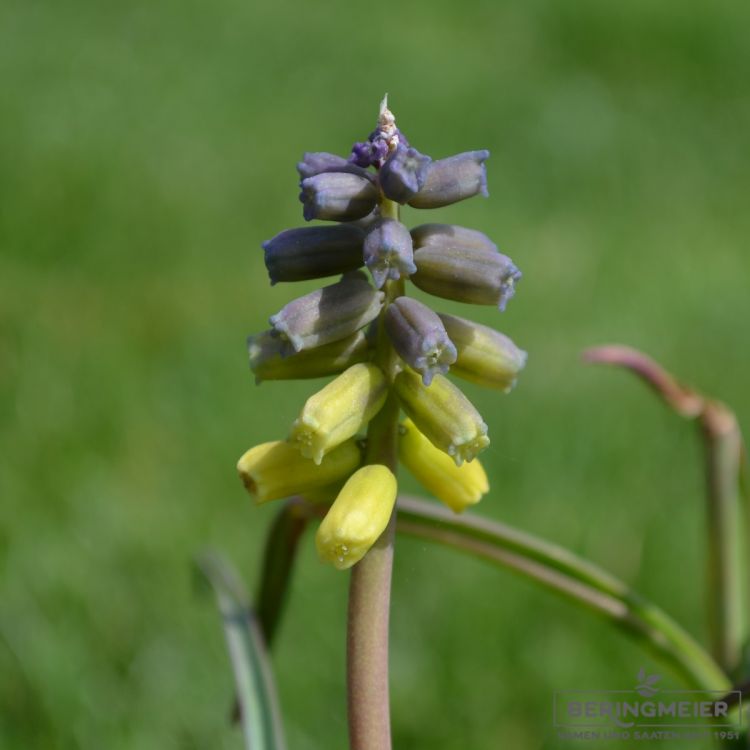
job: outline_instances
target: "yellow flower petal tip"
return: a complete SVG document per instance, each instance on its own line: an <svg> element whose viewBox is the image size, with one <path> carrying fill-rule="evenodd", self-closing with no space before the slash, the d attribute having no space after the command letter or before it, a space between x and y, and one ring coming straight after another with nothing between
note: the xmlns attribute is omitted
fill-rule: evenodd
<svg viewBox="0 0 750 750"><path fill-rule="evenodd" d="M362 429L382 407L387 395L387 382L383 373L375 364L359 363L350 367L320 391L309 398L291 429L289 441L298 447L302 455L319 464L327 453Z"/></svg>
<svg viewBox="0 0 750 750"><path fill-rule="evenodd" d="M318 465L302 456L296 447L284 441L273 441L261 444L250 449L239 460L237 468L244 485L258 503L302 493L314 489L323 487L344 479L359 466L361 459L361 451L355 440L348 440L329 453Z"/></svg>
<svg viewBox="0 0 750 750"><path fill-rule="evenodd" d="M397 481L390 469L383 465L376 464L361 467L348 479L320 525L316 535L316 547L321 560L332 563L339 570L347 569L362 559L386 528L394 508L397 492Z"/></svg>
<svg viewBox="0 0 750 750"><path fill-rule="evenodd" d="M428 438L422 434L410 419L406 419L401 426L399 437L399 458L416 479L433 495L456 513L462 512L468 507L477 503L489 490L488 478L478 459L457 466L452 458L432 444Z"/></svg>

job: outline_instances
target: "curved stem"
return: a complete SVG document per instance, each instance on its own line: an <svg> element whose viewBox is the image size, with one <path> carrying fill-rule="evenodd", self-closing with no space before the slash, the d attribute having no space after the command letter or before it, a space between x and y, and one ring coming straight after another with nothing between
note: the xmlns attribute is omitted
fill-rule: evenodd
<svg viewBox="0 0 750 750"><path fill-rule="evenodd" d="M388 668L388 640L391 579L395 533L395 509L388 525L380 538L363 559L352 568L349 595L347 643L347 683L350 750L391 750ZM399 404L396 395L391 391L383 407L369 424L365 463L387 465L395 474L397 465L397 439ZM375 360L391 381L395 375L397 358L389 342L381 317L378 326ZM392 281L385 284L386 304L404 293L403 281ZM398 204L383 199L380 210L383 216L398 218Z"/></svg>
<svg viewBox="0 0 750 750"><path fill-rule="evenodd" d="M745 489L745 451L741 432L734 414L728 407L680 383L656 362L638 350L619 345L607 345L586 350L583 355L585 361L620 366L633 372L652 388L676 413L697 423L701 431L705 456L707 510L707 598L710 630L714 656L727 673L737 677L743 665L743 649L748 637L748 607L746 566L749 549L742 523L750 521L747 504L743 504L741 495Z"/></svg>
<svg viewBox="0 0 750 750"><path fill-rule="evenodd" d="M433 504L402 495L399 499L397 530L410 535L435 541L468 552L514 571L596 612L624 630L670 665L691 688L712 691L729 689L729 679L719 666L691 635L661 609L638 594L613 575L564 548L498 522L471 515L459 517Z"/></svg>

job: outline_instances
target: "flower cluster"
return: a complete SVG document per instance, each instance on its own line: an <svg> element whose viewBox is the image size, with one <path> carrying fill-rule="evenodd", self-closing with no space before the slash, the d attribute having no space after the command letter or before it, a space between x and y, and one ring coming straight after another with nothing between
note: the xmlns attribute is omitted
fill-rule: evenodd
<svg viewBox="0 0 750 750"><path fill-rule="evenodd" d="M400 206L424 209L444 206L486 192L485 151L471 151L435 161L410 146L383 100L377 127L366 142L355 144L349 159L329 153L306 153L298 166L304 218L336 222L286 230L262 244L271 284L340 276L337 281L291 301L270 319L270 329L249 338L250 365L258 381L337 376L307 400L286 439L256 446L242 456L237 467L246 487L261 502L296 494L335 498L315 537L320 556L343 570L360 560L387 526L398 491L393 467L371 460L364 431L391 398L408 415L398 428L398 458L432 494L458 513L476 502L489 490L486 475L476 455L488 445L487 424L447 374L508 392L527 357L507 336L469 320L438 312L404 293L406 279L425 292L449 300L504 308L522 274L483 232L458 226L426 222L410 230L400 221Z"/></svg>

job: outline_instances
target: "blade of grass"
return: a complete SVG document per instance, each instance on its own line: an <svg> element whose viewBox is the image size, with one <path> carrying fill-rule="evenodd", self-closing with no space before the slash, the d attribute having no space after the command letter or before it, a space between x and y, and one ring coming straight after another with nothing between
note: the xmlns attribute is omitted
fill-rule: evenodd
<svg viewBox="0 0 750 750"><path fill-rule="evenodd" d="M285 745L272 670L269 660L267 648L256 616L252 609L239 577L230 564L214 553L206 553L197 560L198 567L213 588L221 615L240 706L246 750L285 750Z"/></svg>
<svg viewBox="0 0 750 750"><path fill-rule="evenodd" d="M285 502L275 518L267 534L256 595L258 623L263 634L266 646L270 650L277 633L290 588L293 569L301 537L309 520L309 513L306 509L306 502L300 497L292 497ZM230 714L231 723L238 723L241 719L241 708L239 700L235 697Z"/></svg>
<svg viewBox="0 0 750 750"><path fill-rule="evenodd" d="M728 690L731 685L728 677L705 650L681 626L655 605L642 598L614 576L565 549L508 526L475 516L457 516L439 506L402 495L398 500L397 531L441 543L472 554L505 567L600 614L621 628L673 668L691 688L706 690Z"/></svg>
<svg viewBox="0 0 750 750"><path fill-rule="evenodd" d="M288 499L277 514L269 530L266 540L256 598L258 619L267 647L270 649L276 635L290 587L293 568L297 553L300 539L308 522L308 514L305 509L305 501L298 497Z"/></svg>

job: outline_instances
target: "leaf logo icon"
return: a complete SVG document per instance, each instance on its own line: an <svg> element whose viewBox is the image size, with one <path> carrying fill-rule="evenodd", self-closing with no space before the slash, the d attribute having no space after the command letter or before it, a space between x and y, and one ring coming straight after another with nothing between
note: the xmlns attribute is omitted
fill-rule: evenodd
<svg viewBox="0 0 750 750"><path fill-rule="evenodd" d="M634 690L644 697L653 697L660 689L654 685L661 679L661 676L657 674L648 675L645 670L646 669L640 668L637 678L638 682Z"/></svg>

